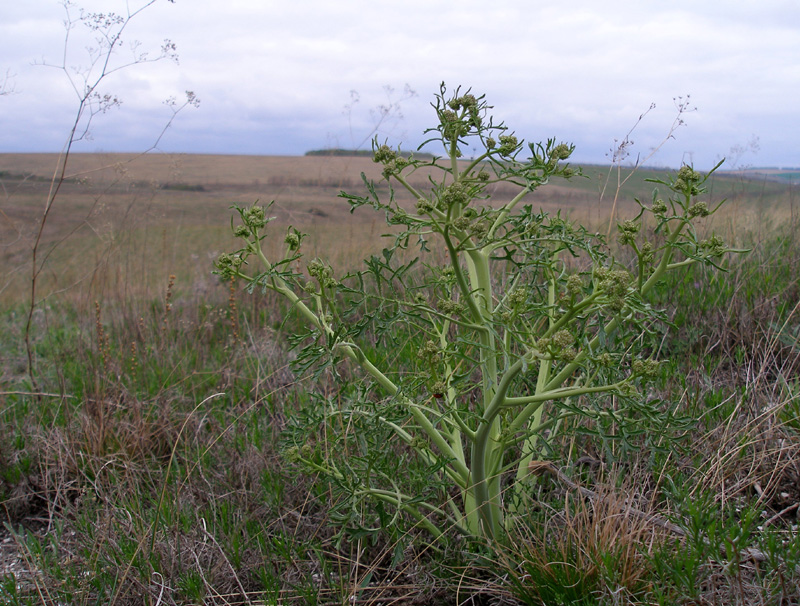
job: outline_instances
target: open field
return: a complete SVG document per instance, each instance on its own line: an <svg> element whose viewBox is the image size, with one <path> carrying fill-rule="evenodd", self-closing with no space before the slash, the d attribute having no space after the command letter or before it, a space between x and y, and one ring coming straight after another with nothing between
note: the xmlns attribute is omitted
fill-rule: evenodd
<svg viewBox="0 0 800 606"><path fill-rule="evenodd" d="M78 154L71 156L65 181L42 236L44 251L52 251L44 267L42 294L54 292L111 294L110 288L123 296L153 296L171 274L178 276L178 289L204 290L210 281L208 261L232 244L226 220L230 204L276 201L272 209L278 234L289 224L315 235L310 241L321 251L334 250L334 262L359 262L361 252L383 228L383 217L363 209L351 216L346 203L337 196L342 191L363 192L360 173L378 181L381 170L368 158L338 157L272 157L177 155ZM0 179L4 196L0 221L3 266L7 269L0 285L0 300L8 304L18 299L29 278L29 254L57 158L54 154L0 154ZM617 184L628 177L629 170L620 174L605 167L585 167L586 178L553 183L530 195L530 204L551 213L560 213L604 232L616 196L618 218L637 212L633 197L649 201L653 186L644 179L661 175L658 171L638 170L617 193ZM786 185L731 176L715 179L710 202L730 200L716 221L731 235L738 225L764 224L767 218L777 224L792 220L794 209L793 189ZM423 190L428 187L425 173L413 176L411 183ZM404 191L396 192L402 203L414 203ZM491 190L494 199L503 202L505 191Z"/></svg>
<svg viewBox="0 0 800 606"><path fill-rule="evenodd" d="M6 525L0 541L0 603L23 604L723 604L800 604L800 202L791 184L724 174L713 178L709 204L729 199L718 215L698 226L751 253L722 258L727 274L696 266L663 282L653 297L674 325L659 343L662 371L647 395L673 411L674 426L663 428L675 443L661 449L645 433L610 439L577 425L553 446L564 467L537 482L535 504L503 552L472 550L455 537L433 541L411 523L373 533L354 528L340 536L331 521L341 516L330 484L293 466L284 452L295 419L322 399L344 407L348 395L338 392L334 375L295 372L286 338L297 322L291 307L271 295L248 294L210 274L214 258L237 247L230 229L230 205L274 201L266 254L278 256L290 224L308 233L307 254L330 259L339 276L381 250L380 235L387 231L382 215L364 207L351 214L338 192L362 193L361 172L377 180L381 171L369 158L73 154L41 238L35 307L25 341L31 291L31 255L56 162L55 154L0 154L0 491L0 512ZM530 205L583 223L597 233L637 212L634 197L650 202L656 171L618 172L590 165L585 178L551 183L530 195ZM414 364L408 352L392 351L400 366ZM428 187L422 170L411 182ZM496 202L511 193L495 188ZM399 191L401 205L416 202ZM398 460L409 453L394 445Z"/></svg>

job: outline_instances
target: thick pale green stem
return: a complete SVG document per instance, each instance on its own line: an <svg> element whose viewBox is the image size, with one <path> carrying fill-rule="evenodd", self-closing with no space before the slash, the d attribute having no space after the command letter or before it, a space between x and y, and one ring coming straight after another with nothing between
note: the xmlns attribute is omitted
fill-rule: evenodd
<svg viewBox="0 0 800 606"><path fill-rule="evenodd" d="M545 406L540 405L535 411L529 424L528 429L529 436L522 448L522 456L517 469L516 481L520 482L526 478L528 474L529 465L536 453L539 436L538 430L541 425ZM535 395L543 394L550 376L552 361L548 359L541 359L539 366ZM548 333L552 330L555 320L554 316L555 298L555 281L551 277L548 287Z"/></svg>

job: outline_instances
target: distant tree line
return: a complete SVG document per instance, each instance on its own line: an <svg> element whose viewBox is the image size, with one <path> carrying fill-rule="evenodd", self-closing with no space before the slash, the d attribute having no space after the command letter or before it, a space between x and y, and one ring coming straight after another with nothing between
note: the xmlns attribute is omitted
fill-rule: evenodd
<svg viewBox="0 0 800 606"><path fill-rule="evenodd" d="M360 157L372 157L374 151L370 150L359 150L336 148L330 148L332 149L311 150L306 152L304 156L337 156ZM429 153L419 152L413 154L416 159L429 159L433 158L433 155ZM404 157L409 157L413 152L399 152Z"/></svg>

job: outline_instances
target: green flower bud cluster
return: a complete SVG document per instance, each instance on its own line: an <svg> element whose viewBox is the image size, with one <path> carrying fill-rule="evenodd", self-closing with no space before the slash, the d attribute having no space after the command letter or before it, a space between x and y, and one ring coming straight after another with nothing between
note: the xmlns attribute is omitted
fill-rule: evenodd
<svg viewBox="0 0 800 606"><path fill-rule="evenodd" d="M699 244L700 249L705 251L708 256L713 258L722 256L727 250L723 240L717 236L712 236L711 238L701 241Z"/></svg>
<svg viewBox="0 0 800 606"><path fill-rule="evenodd" d="M628 293L628 288L631 281L631 276L627 271L621 270L613 270L609 268L600 268L595 271L595 282L598 289L607 295L608 299L608 305L612 311L618 312L624 308L626 303L625 300Z"/></svg>
<svg viewBox="0 0 800 606"><path fill-rule="evenodd" d="M243 259L238 254L222 253L218 257L215 263L218 273L222 278L224 280L228 280L237 275L239 269L243 263Z"/></svg>
<svg viewBox="0 0 800 606"><path fill-rule="evenodd" d="M245 225L253 231L263 228L271 219L266 217L265 208L254 205L242 211L242 218Z"/></svg>
<svg viewBox="0 0 800 606"><path fill-rule="evenodd" d="M535 154L533 160L538 168L544 167L547 172L559 174L565 178L569 178L580 172L568 167L563 168L560 172L556 173L557 166L559 161L567 159L572 153L574 147L564 143L560 143L548 151L540 150L546 154L546 160L541 153ZM535 188L539 182L535 181L529 185Z"/></svg>
<svg viewBox="0 0 800 606"><path fill-rule="evenodd" d="M698 183L702 181L703 177L700 173L696 171L691 167L687 165L683 165L678 172L678 178L683 180L688 183Z"/></svg>
<svg viewBox="0 0 800 606"><path fill-rule="evenodd" d="M480 240L484 238L488 234L489 228L489 222L481 219L477 220L471 224L468 231L471 235Z"/></svg>
<svg viewBox="0 0 800 606"><path fill-rule="evenodd" d="M697 202L688 208L687 211L689 218L702 217L707 217L710 213L706 202Z"/></svg>
<svg viewBox="0 0 800 606"><path fill-rule="evenodd" d="M431 386L431 392L435 394L444 394L447 389L447 384L443 381L435 381Z"/></svg>
<svg viewBox="0 0 800 606"><path fill-rule="evenodd" d="M313 446L309 444L305 444L301 447L294 446L287 448L284 452L284 456L286 460L292 463L297 463L305 460L307 461L313 458L315 454L315 450Z"/></svg>
<svg viewBox="0 0 800 606"><path fill-rule="evenodd" d="M548 351L554 358L564 360L568 362L574 360L577 355L577 351L573 346L575 340L572 334L566 330L558 330L555 334L548 338L540 339L537 344L537 348L541 351Z"/></svg>
<svg viewBox="0 0 800 606"><path fill-rule="evenodd" d="M490 137L486 139L485 144L487 150L491 150L495 148L497 144L497 142L494 138Z"/></svg>
<svg viewBox="0 0 800 606"><path fill-rule="evenodd" d="M630 383L623 383L619 388L619 394L624 397L637 397L641 395L635 386Z"/></svg>
<svg viewBox="0 0 800 606"><path fill-rule="evenodd" d="M448 102L448 106L454 111L458 111L462 108L466 110L468 117L466 123L469 127L480 128L481 124L481 119L479 113L479 104L477 98L471 94L467 94L462 96L454 98Z"/></svg>
<svg viewBox="0 0 800 606"><path fill-rule="evenodd" d="M486 182L490 179L490 175L487 171L483 170L479 171L476 177L477 180L482 182Z"/></svg>
<svg viewBox="0 0 800 606"><path fill-rule="evenodd" d="M552 336L551 341L556 348L561 349L570 346L574 343L574 338L570 332L566 330L559 330Z"/></svg>
<svg viewBox="0 0 800 606"><path fill-rule="evenodd" d="M654 214L663 216L667 211L668 209L666 205L663 200L659 198L655 200L651 209Z"/></svg>
<svg viewBox="0 0 800 606"><path fill-rule="evenodd" d="M428 340L423 347L420 348L417 353L417 357L430 364L435 364L441 360L441 349L434 341Z"/></svg>
<svg viewBox="0 0 800 606"><path fill-rule="evenodd" d="M605 352L600 354L595 358L595 362L600 366L605 368L609 368L615 364L615 358L609 352Z"/></svg>
<svg viewBox="0 0 800 606"><path fill-rule="evenodd" d="M376 163L380 163L385 164L394 161L397 157L396 151L389 146L384 144L380 146L374 151L373 156L373 161Z"/></svg>
<svg viewBox="0 0 800 606"><path fill-rule="evenodd" d="M569 296L573 299L578 297L583 291L583 281L579 274L572 274L567 278L566 285L566 291Z"/></svg>
<svg viewBox="0 0 800 606"><path fill-rule="evenodd" d="M439 299L436 305L437 309L443 313L454 316L458 316L464 314L465 310L465 306L461 303L447 299Z"/></svg>
<svg viewBox="0 0 800 606"><path fill-rule="evenodd" d="M527 287L518 287L508 292L506 299L506 303L508 308L500 312L500 320L504 323L508 323L519 313L523 310L528 299L529 293Z"/></svg>
<svg viewBox="0 0 800 606"><path fill-rule="evenodd" d="M455 205L466 206L470 200L470 195L469 188L461 182L456 182L447 186L441 190L438 196L442 209L450 208Z"/></svg>
<svg viewBox="0 0 800 606"><path fill-rule="evenodd" d="M468 230L472 222L470 218L466 216L462 215L457 218L457 219L453 221L453 226L457 229L464 231Z"/></svg>
<svg viewBox="0 0 800 606"><path fill-rule="evenodd" d="M445 110L440 113L440 119L442 128L442 132L445 138L450 141L454 141L467 135L469 131L469 124L461 119L455 111Z"/></svg>
<svg viewBox="0 0 800 606"><path fill-rule="evenodd" d="M508 305L513 308L518 308L522 306L527 302L529 294L527 287L517 287L508 293L507 297Z"/></svg>
<svg viewBox="0 0 800 606"><path fill-rule="evenodd" d="M641 247L639 253L640 258L641 262L647 265L652 263L654 259L654 253L653 246L651 242L644 242Z"/></svg>
<svg viewBox="0 0 800 606"><path fill-rule="evenodd" d="M416 203L416 209L419 214L428 214L432 212L436 208L434 204L429 200L425 198L419 198Z"/></svg>
<svg viewBox="0 0 800 606"><path fill-rule="evenodd" d="M295 251L299 249L303 238L303 234L297 230L290 227L284 241L287 245L290 251Z"/></svg>
<svg viewBox="0 0 800 606"><path fill-rule="evenodd" d="M556 161L568 159L572 153L573 149L568 145L564 143L560 143L554 147L550 155L551 159L555 159Z"/></svg>
<svg viewBox="0 0 800 606"><path fill-rule="evenodd" d="M319 259L313 259L307 266L308 274L316 279L322 287L332 287L336 285L336 281L333 277L333 271L331 267L325 264Z"/></svg>
<svg viewBox="0 0 800 606"><path fill-rule="evenodd" d="M384 164L383 176L387 179L392 176L398 174L407 166L412 162L405 158L390 147L384 144L377 148L373 155L373 162Z"/></svg>
<svg viewBox="0 0 800 606"><path fill-rule="evenodd" d="M249 238L252 232L248 226L243 224L236 227L233 232L235 237L240 238Z"/></svg>
<svg viewBox="0 0 800 606"><path fill-rule="evenodd" d="M503 156L508 156L512 155L518 146L518 140L515 136L511 135L499 135L500 146L497 151Z"/></svg>
<svg viewBox="0 0 800 606"><path fill-rule="evenodd" d="M404 168L411 163L405 158L401 156L397 156L397 158L392 162L385 164L382 174L386 179L390 178L391 176L399 174Z"/></svg>
<svg viewBox="0 0 800 606"><path fill-rule="evenodd" d="M660 362L653 359L637 359L632 362L632 370L635 375L650 378L657 376L660 366Z"/></svg>
<svg viewBox="0 0 800 606"><path fill-rule="evenodd" d="M452 110L457 111L463 107L464 108L470 110L476 110L478 107L478 100L471 94L466 94L466 95L454 98L448 102L448 105Z"/></svg>
<svg viewBox="0 0 800 606"><path fill-rule="evenodd" d="M445 265L441 270L441 278L443 282L447 284L453 284L456 280L456 273L454 268L449 265Z"/></svg>
<svg viewBox="0 0 800 606"><path fill-rule="evenodd" d="M389 223L393 225L410 225L414 222L412 218L403 208L397 208L394 213L389 216Z"/></svg>
<svg viewBox="0 0 800 606"><path fill-rule="evenodd" d="M618 240L621 245L631 245L635 242L636 236L640 230L641 226L638 222L631 220L627 220L617 226L620 232Z"/></svg>
<svg viewBox="0 0 800 606"><path fill-rule="evenodd" d="M421 292L417 292L414 296L414 303L417 305L427 305L428 301L427 302L427 297L422 293Z"/></svg>
<svg viewBox="0 0 800 606"><path fill-rule="evenodd" d="M702 175L685 164L678 172L677 178L672 182L671 187L674 191L687 195L695 195L702 193L699 184L703 179Z"/></svg>
<svg viewBox="0 0 800 606"><path fill-rule="evenodd" d="M291 463L298 463L301 459L300 450L297 446L293 446L286 449L283 454L286 460Z"/></svg>

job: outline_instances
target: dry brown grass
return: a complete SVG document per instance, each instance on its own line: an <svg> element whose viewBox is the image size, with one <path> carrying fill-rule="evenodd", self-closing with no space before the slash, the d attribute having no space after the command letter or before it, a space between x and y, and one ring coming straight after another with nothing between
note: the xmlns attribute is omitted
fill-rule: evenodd
<svg viewBox="0 0 800 606"><path fill-rule="evenodd" d="M313 479L290 477L275 443L302 395L322 385L297 384L271 328L284 311L271 300L232 293L209 272L216 253L236 247L228 226L230 204L275 201L268 251L279 254L286 225L310 232L306 253L330 258L338 274L379 249L384 217L365 208L351 215L338 190L361 192L359 172L377 177L377 166L365 158L274 158L202 156L144 156L124 165L133 156L75 155L67 173L89 181L69 181L57 201L45 234L46 267L40 311L61 302L80 315L38 313L33 320L55 349L61 324L80 339L41 355L52 370L52 401L37 400L23 421L9 414L3 435L26 437L25 446L0 445L0 463L10 465L17 450L35 453L34 468L19 480L4 505L8 518L67 522L60 553L71 563L89 553L88 563L126 580L118 587L129 596L159 593L158 578L127 569L136 558L124 551L130 543L167 564L162 581L175 587L187 569L197 569L208 596L232 603L258 586L255 572L267 562L283 583L280 596L287 604L303 596L289 588L318 572L318 559L328 558L340 587L318 591L325 599L430 603L441 586L426 569L423 556L410 549L401 567L386 568L395 544L380 543L370 551L309 555L304 540L330 545L327 515L310 496ZM730 410L695 435L680 466L696 488L717 494L719 502L748 500L762 507L772 528L796 522L799 480L797 433L797 348L774 346L779 334L766 332L777 298L746 308L741 287L729 303L696 320L708 340L707 358L720 352L733 361L738 347L746 349L745 359L734 367L699 368L686 380L699 394L716 391L730 395ZM562 500L550 504L539 534L522 527L505 566L519 574L518 595L535 596L529 576L538 572L541 581L586 577L611 601L649 590L645 560L661 531L626 507L632 498L643 512L669 507L657 497L646 477L628 477L629 484L609 475L589 484L599 497L588 500L562 482L549 487ZM0 155L0 202L0 254L6 271L0 278L0 303L5 309L23 304L30 281L30 247L44 202L54 155ZM765 230L794 216L792 191L753 193L750 183L721 181L713 200L730 190L737 192L714 226L733 242L741 225ZM589 180L548 185L531 197L533 207L564 213L604 233L611 202L598 202L598 173ZM464 594L488 592L494 600L510 602L508 587L484 571L466 568L460 587ZM160 523L148 509L165 487L187 526ZM274 548L255 548L260 537L295 537L298 550L275 556ZM621 199L619 215L634 212L633 194L649 200L650 185L639 179ZM224 549L240 539L248 545L233 573ZM4 381L25 371L10 352L0 370ZM259 487L265 475L286 485L281 499ZM766 250L758 271L766 274L785 260ZM750 275L734 269L725 280L747 285ZM197 405L211 394L224 392L228 399ZM194 187L196 191L161 188L164 183ZM225 310L240 312L238 329ZM259 440L244 437L255 428L263 433ZM674 397L684 403L688 395L675 388ZM511 190L494 192L501 201Z"/></svg>
<svg viewBox="0 0 800 606"><path fill-rule="evenodd" d="M328 257L341 270L356 268L364 256L381 248L379 237L386 229L381 215L364 208L351 215L347 203L337 196L343 188L352 194L364 192L360 174L379 181L379 167L366 157L274 157L146 154L75 154L70 157L67 178L44 231L42 251L47 256L38 291L45 297L65 296L89 310L95 298L153 298L172 273L177 276L176 293L205 293L214 280L210 273L211 261L218 253L236 247L227 226L231 204L275 201L272 212L276 218L267 247L276 254L287 226L292 225L312 235L307 241L309 253ZM56 161L55 154L0 154L0 254L6 271L0 283L0 303L7 306L21 303L30 284L30 252ZM529 204L552 213L558 212L605 233L612 201L598 199L608 172L604 167L587 167L587 179L551 183L531 195ZM763 184L760 203L747 202L738 194L751 191L752 183L722 177L711 200L731 197L732 201L714 222L731 240L741 224L766 224L766 215L778 225L794 214L792 193L786 186ZM618 217L636 213L634 195L648 201L653 187L638 175L629 181L617 207ZM490 190L495 205L514 195L510 188ZM421 190L427 187L426 168L409 178ZM399 203L411 205L413 201L405 191L396 192Z"/></svg>

